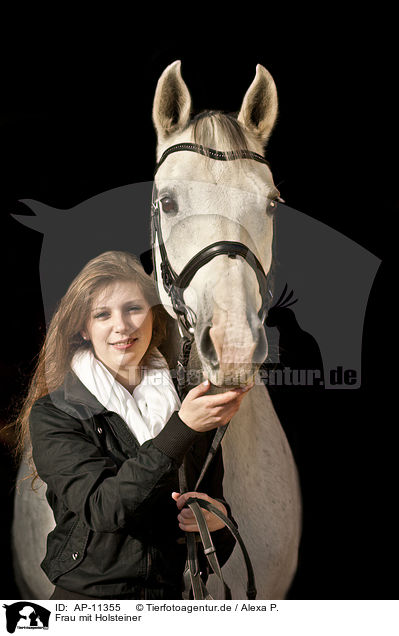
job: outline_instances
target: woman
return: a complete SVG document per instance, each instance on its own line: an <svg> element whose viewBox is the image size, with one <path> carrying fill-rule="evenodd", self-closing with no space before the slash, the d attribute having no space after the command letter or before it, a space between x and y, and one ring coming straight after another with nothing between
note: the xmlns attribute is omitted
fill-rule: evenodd
<svg viewBox="0 0 399 636"><path fill-rule="evenodd" d="M180 599L182 592L182 576L186 555L183 533L198 531L194 516L184 503L192 493L178 493L178 470L185 457L189 487L193 488L200 471L216 427L226 424L237 411L246 389L235 389L219 395L207 395L208 381L191 390L180 405L166 362L157 349L165 335L167 314L159 303L152 278L148 277L135 257L123 252L107 252L90 261L71 284L51 322L21 417L20 449L30 438L35 472L47 485L47 499L54 513L56 525L47 540L47 552L41 567L56 587L51 599ZM206 498L226 514L231 514L222 492L223 467L220 449L202 481L200 497ZM222 565L235 547L229 532L218 518L206 511L205 515Z"/></svg>

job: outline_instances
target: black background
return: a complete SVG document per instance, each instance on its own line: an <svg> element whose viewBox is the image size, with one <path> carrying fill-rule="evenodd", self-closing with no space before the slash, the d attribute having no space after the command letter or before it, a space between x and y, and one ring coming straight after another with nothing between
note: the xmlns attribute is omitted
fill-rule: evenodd
<svg viewBox="0 0 399 636"><path fill-rule="evenodd" d="M55 35L42 47L33 41L19 58L14 45L2 75L3 98L0 117L2 186L0 190L2 294L1 419L5 424L23 391L44 331L44 322L38 268L42 237L8 216L10 212L27 213L18 200L29 197L63 209L101 192L134 182L151 180L155 154L155 136L150 118L156 80L167 64L181 58L183 77L189 87L196 113L206 107L236 112L260 62L267 67L276 81L280 105L279 118L267 151L275 181L288 205L320 220L362 245L383 261L372 288L364 326L362 387L357 390L337 390L297 395L278 404L278 413L291 443L300 472L304 507L304 528L298 572L288 596L294 599L397 598L395 533L397 426L390 413L387 363L392 344L387 321L395 292L386 287L386 240L397 204L394 182L396 166L389 150L396 145L391 91L397 80L387 31L383 36L379 25L346 24L339 18L327 27L320 17L319 28L288 30L276 22L241 31L214 32L209 22L199 33L187 27L184 38L170 36L167 27L151 41L152 27L143 44L137 44L136 33L145 27L136 22L131 32L113 32L112 45L108 31L98 32L90 45L78 49L74 31L64 40ZM4 433L2 437L1 494L3 561L1 598L18 598L13 582L8 546L14 471Z"/></svg>

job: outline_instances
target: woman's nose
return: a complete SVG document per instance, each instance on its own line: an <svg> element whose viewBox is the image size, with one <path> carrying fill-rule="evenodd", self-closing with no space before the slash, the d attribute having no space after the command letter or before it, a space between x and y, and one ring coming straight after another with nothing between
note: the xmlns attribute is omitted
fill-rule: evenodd
<svg viewBox="0 0 399 636"><path fill-rule="evenodd" d="M120 333L129 333L133 330L133 326L129 317L122 314L119 314L115 316L114 321L114 328L115 332Z"/></svg>

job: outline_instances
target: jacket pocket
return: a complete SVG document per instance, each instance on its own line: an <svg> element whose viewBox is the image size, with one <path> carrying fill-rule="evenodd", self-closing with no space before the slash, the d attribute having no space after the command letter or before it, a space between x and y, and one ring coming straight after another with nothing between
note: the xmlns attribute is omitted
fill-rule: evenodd
<svg viewBox="0 0 399 636"><path fill-rule="evenodd" d="M48 550L47 554L41 565L50 580L53 582L60 576L73 569L79 565L84 558L91 530L78 518L74 520L66 536L59 547L59 542L56 550Z"/></svg>

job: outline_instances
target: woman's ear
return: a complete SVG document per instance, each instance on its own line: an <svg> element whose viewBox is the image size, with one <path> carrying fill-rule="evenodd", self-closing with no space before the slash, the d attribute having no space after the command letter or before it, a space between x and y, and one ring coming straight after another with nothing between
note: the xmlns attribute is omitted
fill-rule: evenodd
<svg viewBox="0 0 399 636"><path fill-rule="evenodd" d="M82 330L80 333L80 334L85 341L89 340L89 339L88 335L86 331Z"/></svg>

